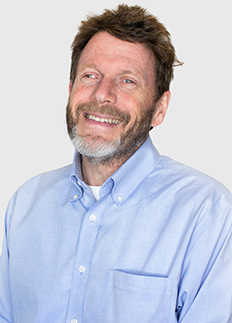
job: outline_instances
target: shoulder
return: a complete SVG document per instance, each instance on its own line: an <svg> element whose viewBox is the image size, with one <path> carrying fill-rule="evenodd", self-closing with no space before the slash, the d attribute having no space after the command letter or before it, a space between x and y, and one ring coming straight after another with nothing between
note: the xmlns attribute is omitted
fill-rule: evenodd
<svg viewBox="0 0 232 323"><path fill-rule="evenodd" d="M72 165L68 165L61 168L54 170L42 173L35 176L26 181L23 185L19 187L19 191L24 190L29 190L35 188L42 187L47 186L45 187L56 185L60 183L69 179L70 174Z"/></svg>
<svg viewBox="0 0 232 323"><path fill-rule="evenodd" d="M170 158L166 156L162 156L160 164L160 168L165 172L168 174L173 176L173 178L185 181L188 183L192 183L193 184L202 186L215 187L220 191L231 196L231 194L227 188L221 183L217 180L210 176L200 171L189 166L185 165Z"/></svg>
<svg viewBox="0 0 232 323"><path fill-rule="evenodd" d="M24 209L25 205L30 205L36 201L40 201L45 200L45 195L47 200L48 199L56 194L60 195L69 189L68 188L71 184L70 177L72 165L67 165L67 166L54 170L42 173L35 176L31 178L19 187L12 197L9 203L8 208L9 211L15 209L16 205Z"/></svg>
<svg viewBox="0 0 232 323"><path fill-rule="evenodd" d="M162 156L159 164L155 170L152 174L153 180L158 181L159 187L164 189L172 195L175 196L176 200L181 199L183 203L184 198L187 203L200 203L208 201L213 205L219 205L225 207L232 204L232 195L228 189L221 183L215 179L193 168L180 163L171 159L170 157Z"/></svg>

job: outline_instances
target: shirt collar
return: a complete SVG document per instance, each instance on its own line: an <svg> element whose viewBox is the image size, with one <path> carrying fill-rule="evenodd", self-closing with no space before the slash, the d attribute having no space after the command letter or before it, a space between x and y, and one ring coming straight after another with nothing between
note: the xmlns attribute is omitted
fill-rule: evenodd
<svg viewBox="0 0 232 323"><path fill-rule="evenodd" d="M74 157L71 171L70 178L74 185L71 195L70 201L74 201L79 199L82 197L83 193L83 187L87 186L86 185L83 181L82 179L81 162L81 156L76 150Z"/></svg>
<svg viewBox="0 0 232 323"><path fill-rule="evenodd" d="M147 139L135 153L110 177L114 180L115 184L112 191L112 196L115 202L120 207L138 186L154 169L159 164L161 157L159 153L154 146L150 137L150 135Z"/></svg>
<svg viewBox="0 0 232 323"><path fill-rule="evenodd" d="M147 139L135 153L103 184L102 188L103 190L107 187L111 189L112 198L117 205L121 206L132 193L141 182L156 168L160 161L161 157L158 151L154 146L150 137L150 135ZM81 198L83 194L83 190L88 186L82 181L81 164L81 158L80 154L76 151L73 162L71 175L70 177L76 188L75 194L73 195L72 200L75 200Z"/></svg>

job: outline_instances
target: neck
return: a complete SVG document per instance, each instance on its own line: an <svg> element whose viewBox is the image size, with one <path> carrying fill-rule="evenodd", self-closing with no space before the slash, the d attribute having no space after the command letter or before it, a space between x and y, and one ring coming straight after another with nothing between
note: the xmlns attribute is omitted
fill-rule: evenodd
<svg viewBox="0 0 232 323"><path fill-rule="evenodd" d="M102 186L104 182L118 170L131 156L132 155L136 152L146 139L131 153L129 154L124 153L124 158L113 158L107 161L97 163L95 158L95 160L90 158L90 159L85 156L82 156L82 176L83 180L87 185L96 186Z"/></svg>
<svg viewBox="0 0 232 323"><path fill-rule="evenodd" d="M100 186L121 167L125 160L110 161L109 163L93 163L84 156L83 155L82 166L82 174L83 180L87 185L96 186Z"/></svg>

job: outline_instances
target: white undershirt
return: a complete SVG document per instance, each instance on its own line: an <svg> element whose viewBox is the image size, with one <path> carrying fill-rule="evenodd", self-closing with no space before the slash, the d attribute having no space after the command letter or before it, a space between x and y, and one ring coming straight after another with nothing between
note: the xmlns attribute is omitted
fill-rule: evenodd
<svg viewBox="0 0 232 323"><path fill-rule="evenodd" d="M88 185L89 188L92 194L96 201L98 201L100 197L99 194L101 187L102 186L92 186Z"/></svg>

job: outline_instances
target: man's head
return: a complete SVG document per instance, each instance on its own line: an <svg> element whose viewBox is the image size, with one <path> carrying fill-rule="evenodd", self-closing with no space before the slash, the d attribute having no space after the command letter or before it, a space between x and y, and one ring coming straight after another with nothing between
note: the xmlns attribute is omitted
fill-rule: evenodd
<svg viewBox="0 0 232 323"><path fill-rule="evenodd" d="M139 6L130 6L123 4L125 5L119 5L116 10L105 10L103 14L97 15L89 16L87 20L83 21L75 38L72 45L72 58L70 74L70 82L74 83L79 59L83 50L90 39L97 33L105 31L115 37L125 41L143 44L151 50L155 58L155 85L156 101L161 97L164 92L169 90L170 83L173 78L173 66L182 64L178 60L175 54L175 50L171 42L170 35L164 26L155 17Z"/></svg>
<svg viewBox="0 0 232 323"><path fill-rule="evenodd" d="M173 66L176 61L174 49L170 42L169 35L165 28L152 16L139 7L129 7L121 4L116 11L106 11L100 16L94 16L83 22L73 44L72 63L70 77L70 95L67 110L67 122L69 134L77 150L93 162L101 163L112 161L112 159L126 160L148 136L149 130L162 122L166 112L170 96L169 87L173 74Z"/></svg>

